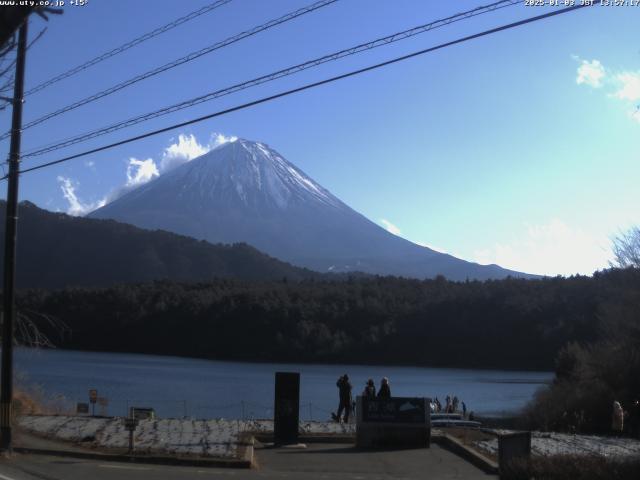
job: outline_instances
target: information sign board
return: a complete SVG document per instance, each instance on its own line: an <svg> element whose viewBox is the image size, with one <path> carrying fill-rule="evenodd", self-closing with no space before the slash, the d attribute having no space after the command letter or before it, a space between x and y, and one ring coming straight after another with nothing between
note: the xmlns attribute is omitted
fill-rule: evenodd
<svg viewBox="0 0 640 480"><path fill-rule="evenodd" d="M426 412L426 407L427 403L424 398L396 397L384 399L363 397L362 406L362 422L369 422L400 423L425 423L427 419Z"/></svg>

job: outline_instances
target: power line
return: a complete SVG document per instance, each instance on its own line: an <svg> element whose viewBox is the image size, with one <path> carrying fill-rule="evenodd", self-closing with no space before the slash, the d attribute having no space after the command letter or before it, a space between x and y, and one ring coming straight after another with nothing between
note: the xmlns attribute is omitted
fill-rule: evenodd
<svg viewBox="0 0 640 480"><path fill-rule="evenodd" d="M245 38L252 36L286 22L334 3L339 0L321 0L312 4L289 13L285 15L216 43L197 51L191 53L178 59L131 78L99 92L45 115L25 124L22 129L25 130L60 115L97 100L117 92L125 88L183 64L190 62L204 55L225 47L237 42ZM0 140L7 138L11 132L6 132L0 136Z"/></svg>
<svg viewBox="0 0 640 480"><path fill-rule="evenodd" d="M23 155L23 158L37 156L107 134L165 115L202 103L209 101L294 74L333 61L405 39L438 28L479 15L517 4L520 0L502 0L486 6L482 6L400 32L336 52L256 78L196 97L155 111L140 115L118 123L66 139L59 142L34 149Z"/></svg>
<svg viewBox="0 0 640 480"><path fill-rule="evenodd" d="M25 96L30 95L46 88L64 79L68 78L105 60L121 53L159 35L209 12L222 6L233 0L218 0L212 3L190 13L154 30L132 40L122 45L100 55L86 62L56 76L36 86L25 92Z"/></svg>
<svg viewBox="0 0 640 480"><path fill-rule="evenodd" d="M441 44L373 65L299 87L253 101L203 116L190 120L159 129L86 151L19 171L19 174L37 170L126 144L175 129L244 109L313 88L374 70L441 49L489 35L524 25L593 5L596 4L583 4L552 11L547 13L497 27Z"/></svg>

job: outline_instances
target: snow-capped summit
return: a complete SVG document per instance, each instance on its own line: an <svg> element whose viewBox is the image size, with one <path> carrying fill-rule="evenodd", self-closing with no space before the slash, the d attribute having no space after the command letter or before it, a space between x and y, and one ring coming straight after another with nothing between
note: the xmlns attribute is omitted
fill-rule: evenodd
<svg viewBox="0 0 640 480"><path fill-rule="evenodd" d="M498 278L517 274L494 265L483 266L458 259L412 243L388 232L349 207L266 144L242 139L225 143L203 155L168 172L90 214L93 218L111 218L145 228L167 230L216 243L230 243L245 242L280 259L321 271L361 271L380 274L391 274L422 278L442 274L451 279L480 278Z"/></svg>
<svg viewBox="0 0 640 480"><path fill-rule="evenodd" d="M248 207L262 210L271 207L286 209L306 203L319 202L335 208L345 207L339 200L279 154L264 143L252 142L242 139L226 143L190 162L187 167L170 172L163 177L166 184L181 184L184 190L179 196L205 198L222 202L240 202Z"/></svg>

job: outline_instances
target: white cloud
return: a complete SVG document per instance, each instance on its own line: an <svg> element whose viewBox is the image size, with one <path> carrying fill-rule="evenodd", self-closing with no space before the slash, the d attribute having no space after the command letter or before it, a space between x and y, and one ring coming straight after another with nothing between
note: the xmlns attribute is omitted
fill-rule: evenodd
<svg viewBox="0 0 640 480"><path fill-rule="evenodd" d="M621 84L620 89L612 95L622 100L627 100L633 102L640 100L640 72L624 72L619 74L614 78Z"/></svg>
<svg viewBox="0 0 640 480"><path fill-rule="evenodd" d="M141 160L131 157L128 162L126 173L126 182L122 185L112 190L105 198L106 203L111 203L127 193L159 176L160 174L155 162L151 157L145 160Z"/></svg>
<svg viewBox="0 0 640 480"><path fill-rule="evenodd" d="M95 167L95 162L90 160L91 161L87 161L84 163L85 165L86 166L93 169L94 165Z"/></svg>
<svg viewBox="0 0 640 480"><path fill-rule="evenodd" d="M571 57L582 64L578 67L576 80L577 84L585 84L595 88L599 88L605 85L611 89L616 88L615 92L607 94L611 98L615 98L624 102L626 106L632 108L628 113L630 118L640 123L640 106L633 103L640 101L640 72L623 71L619 73L613 73L602 65L600 61L596 60L589 61L581 60L578 56L574 55Z"/></svg>
<svg viewBox="0 0 640 480"><path fill-rule="evenodd" d="M172 144L164 150L160 164L160 171L165 172L204 154L211 150L210 146L199 144L197 140L193 134L189 135L180 134L178 138L178 142Z"/></svg>
<svg viewBox="0 0 640 480"><path fill-rule="evenodd" d="M560 220L554 219L544 225L525 225L526 229L509 243L495 245L489 249L479 250L474 253L474 260L482 264L494 263L506 268L524 272L546 275L554 275L591 274L595 271L607 267L612 256L608 239L604 238L596 238L579 229L571 227Z"/></svg>
<svg viewBox="0 0 640 480"><path fill-rule="evenodd" d="M603 65L597 60L588 61L582 60L580 65L577 70L576 84L586 84L597 89L602 86L602 81L606 74Z"/></svg>
<svg viewBox="0 0 640 480"><path fill-rule="evenodd" d="M395 225L389 221L381 217L380 222L385 229L389 232L393 234L398 236L401 234L401 230Z"/></svg>
<svg viewBox="0 0 640 480"><path fill-rule="evenodd" d="M209 145L210 149L218 148L217 147L226 143L234 142L239 138L235 136L226 136L223 134L214 132L211 136Z"/></svg>
<svg viewBox="0 0 640 480"><path fill-rule="evenodd" d="M139 160L132 157L129 161L126 172L127 180L125 187L136 187L146 183L159 175L158 169L153 159L149 158L145 160Z"/></svg>
<svg viewBox="0 0 640 480"><path fill-rule="evenodd" d="M75 216L82 216L106 204L106 198L92 203L84 203L79 200L76 194L76 189L79 185L78 181L74 183L70 178L59 176L58 175L57 180L60 184L61 189L64 197L68 202L69 206L66 213Z"/></svg>
<svg viewBox="0 0 640 480"><path fill-rule="evenodd" d="M213 132L207 144L200 144L193 134L187 135L181 133L178 137L178 141L170 145L163 151L162 158L160 162L159 171L164 172L170 170L182 164L190 161L224 144L235 141L239 138L235 136L226 136L220 133Z"/></svg>
<svg viewBox="0 0 640 480"><path fill-rule="evenodd" d="M132 190L152 180L167 171L201 156L215 148L229 142L235 142L239 137L228 137L220 133L213 133L207 145L201 145L193 134L189 135L182 134L178 135L178 141L171 144L163 150L159 165L151 157L144 160L131 157L127 163L126 182L122 185L113 189L103 200L94 204L82 204L75 194L73 182L69 179L58 180L67 182L62 185L64 195L70 205L70 211L77 212L72 214L81 215L116 200ZM91 168L95 165L92 161L84 164Z"/></svg>

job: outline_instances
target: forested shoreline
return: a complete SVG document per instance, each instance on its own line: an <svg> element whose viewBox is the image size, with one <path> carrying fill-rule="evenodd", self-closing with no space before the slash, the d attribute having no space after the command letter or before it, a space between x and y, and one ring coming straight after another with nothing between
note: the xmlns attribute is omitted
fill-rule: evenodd
<svg viewBox="0 0 640 480"><path fill-rule="evenodd" d="M591 276L560 277L535 280L509 279L489 281L450 282L441 277L423 281L389 277L354 278L334 281L316 280L265 282L222 279L204 283L184 283L165 281L100 288L73 288L58 290L26 290L19 292L17 300L20 316L31 321L59 348L156 354L249 361L397 364L423 366L545 370L555 370L557 355L569 342L588 345L601 337L603 318L626 298L629 290L640 291L640 274L637 269L611 269Z"/></svg>

